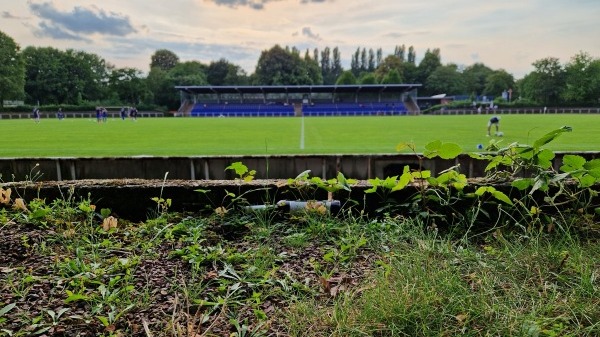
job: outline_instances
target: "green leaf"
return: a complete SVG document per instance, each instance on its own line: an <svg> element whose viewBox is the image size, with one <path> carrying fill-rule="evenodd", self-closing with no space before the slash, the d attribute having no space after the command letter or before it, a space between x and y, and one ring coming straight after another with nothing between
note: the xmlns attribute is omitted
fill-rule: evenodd
<svg viewBox="0 0 600 337"><path fill-rule="evenodd" d="M237 175L240 176L248 172L248 167L241 162L235 162L224 169L226 170L234 170Z"/></svg>
<svg viewBox="0 0 600 337"><path fill-rule="evenodd" d="M548 189L548 185L546 179L542 177L538 176L539 177L536 177L533 183L533 186L529 194L532 194L539 189L539 190L544 191L545 191Z"/></svg>
<svg viewBox="0 0 600 337"><path fill-rule="evenodd" d="M381 186L389 190L393 189L395 186L396 188L398 176L392 176L394 177L389 177L382 181L382 182Z"/></svg>
<svg viewBox="0 0 600 337"><path fill-rule="evenodd" d="M431 177L431 171L427 170L422 170L424 171L418 171L411 173L412 177L413 177L416 179L426 179L430 177Z"/></svg>
<svg viewBox="0 0 600 337"><path fill-rule="evenodd" d="M513 205L513 203L506 194L500 191L495 190L495 191L492 192L492 195L497 199L510 205Z"/></svg>
<svg viewBox="0 0 600 337"><path fill-rule="evenodd" d="M72 302L81 301L85 301L89 300L89 297L85 295L81 294L74 293L70 292L72 291L66 290L67 295L68 295L67 299L65 299L64 303L67 304Z"/></svg>
<svg viewBox="0 0 600 337"><path fill-rule="evenodd" d="M337 179L337 180L339 184L343 189L347 191L351 191L351 189L349 185L349 182L341 172L338 172Z"/></svg>
<svg viewBox="0 0 600 337"><path fill-rule="evenodd" d="M411 149L411 150L415 148L415 147L414 143L403 142L396 145L396 151L400 152L406 149Z"/></svg>
<svg viewBox="0 0 600 337"><path fill-rule="evenodd" d="M595 169L600 169L600 159L594 159L585 163L583 167L586 169L590 170Z"/></svg>
<svg viewBox="0 0 600 337"><path fill-rule="evenodd" d="M438 151L442 145L442 141L438 140L431 142L426 145L425 148L426 150L433 151Z"/></svg>
<svg viewBox="0 0 600 337"><path fill-rule="evenodd" d="M550 168L552 165L552 160L555 156L553 151L547 149L543 149L545 150L540 151L537 156L537 164L543 168L546 169Z"/></svg>
<svg viewBox="0 0 600 337"><path fill-rule="evenodd" d="M461 152L462 154L462 149L458 144L452 143L443 143L439 150L439 156L443 159L451 159L456 158Z"/></svg>
<svg viewBox="0 0 600 337"><path fill-rule="evenodd" d="M10 304L9 304L0 309L0 317L4 316L7 313L11 310L16 306L16 303L12 303Z"/></svg>
<svg viewBox="0 0 600 337"><path fill-rule="evenodd" d="M595 168L588 171L589 176L590 175L598 179L599 177L600 179L600 168Z"/></svg>
<svg viewBox="0 0 600 337"><path fill-rule="evenodd" d="M437 156L442 145L442 142L439 140L429 143L425 146L425 150L423 154L425 157L430 158Z"/></svg>
<svg viewBox="0 0 600 337"><path fill-rule="evenodd" d="M395 186L390 190L394 191L397 191L402 189L408 185L412 180L412 174L410 173L405 173L401 175L399 180Z"/></svg>
<svg viewBox="0 0 600 337"><path fill-rule="evenodd" d="M295 180L303 180L307 179L311 171L312 170L306 170L296 176Z"/></svg>
<svg viewBox="0 0 600 337"><path fill-rule="evenodd" d="M101 213L102 218L107 218L111 213L111 209L109 208L102 208L100 213Z"/></svg>
<svg viewBox="0 0 600 337"><path fill-rule="evenodd" d="M480 196L481 196L486 192L491 192L495 190L493 187L485 186L481 186L483 187L479 187L475 192L475 195Z"/></svg>
<svg viewBox="0 0 600 337"><path fill-rule="evenodd" d="M546 144L547 144L552 141L556 138L561 134L565 132L571 132L572 128L568 126L563 126L562 128L552 131L543 136L539 139L535 141L533 147L537 149Z"/></svg>
<svg viewBox="0 0 600 337"><path fill-rule="evenodd" d="M108 327L110 324L108 318L104 316L96 316L97 319L102 323L104 327Z"/></svg>
<svg viewBox="0 0 600 337"><path fill-rule="evenodd" d="M588 187L593 186L597 179L594 177L588 174L587 174L579 178L580 187Z"/></svg>
<svg viewBox="0 0 600 337"><path fill-rule="evenodd" d="M563 167L560 168L565 172L570 172L574 170L582 169L584 164L586 163L586 159L581 156L577 155L565 155L563 158ZM569 168L568 170L563 169L565 166Z"/></svg>
<svg viewBox="0 0 600 337"><path fill-rule="evenodd" d="M511 186L514 187L515 187L520 191L521 191L525 190L531 186L533 186L533 179L531 178L525 178L521 179L516 179L516 180L512 182Z"/></svg>

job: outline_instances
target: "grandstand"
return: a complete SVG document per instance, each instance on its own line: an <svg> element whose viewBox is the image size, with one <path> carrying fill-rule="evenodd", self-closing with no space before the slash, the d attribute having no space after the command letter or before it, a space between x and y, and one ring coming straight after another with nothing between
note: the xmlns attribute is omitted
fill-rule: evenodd
<svg viewBox="0 0 600 337"><path fill-rule="evenodd" d="M178 111L178 116L209 117L280 117L303 116L356 116L399 115L416 114L420 112L417 102L417 89L421 84L392 84L388 85L355 85L283 86L175 86L181 96L181 105Z"/></svg>

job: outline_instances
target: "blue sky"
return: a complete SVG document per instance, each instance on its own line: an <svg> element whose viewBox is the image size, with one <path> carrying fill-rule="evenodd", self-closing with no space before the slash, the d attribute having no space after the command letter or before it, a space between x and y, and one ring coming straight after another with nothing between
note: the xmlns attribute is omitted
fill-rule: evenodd
<svg viewBox="0 0 600 337"><path fill-rule="evenodd" d="M382 48L384 55L391 54L397 45L414 46L418 62L428 48L440 48L443 63L454 63L465 67L479 61L494 69L504 68L518 79L533 69L531 63L543 57L558 57L564 65L581 50L600 59L600 0L505 0L501 1L439 0L406 1L402 0L131 0L76 1L56 0L0 0L0 30L12 37L21 47L32 46L82 50L97 54L118 67L135 67L147 73L152 54L158 49L168 49L176 53L182 61L195 60L207 63L223 57L241 66L249 73L253 72L260 52L276 44L294 46L302 50L337 46L340 50L344 67L348 69L351 56L357 47Z"/></svg>

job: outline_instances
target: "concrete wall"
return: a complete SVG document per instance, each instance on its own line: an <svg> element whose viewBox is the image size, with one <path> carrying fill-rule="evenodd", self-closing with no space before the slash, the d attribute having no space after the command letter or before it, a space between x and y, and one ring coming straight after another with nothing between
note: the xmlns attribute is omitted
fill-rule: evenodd
<svg viewBox="0 0 600 337"><path fill-rule="evenodd" d="M282 179L293 178L307 170L311 170L311 176L326 178L334 178L340 171L348 178L364 180L377 177L381 178L401 174L405 165L415 168L419 167L419 158L412 154L381 154L377 155L316 155L294 156L223 156L201 157L120 157L98 158L0 158L0 181L56 181L90 179L163 179L168 171L167 179L190 180L219 180L236 178L231 170L225 170L231 163L241 162L249 168L257 171L256 179ZM421 159L421 166L435 174L459 164L461 171L469 177L482 177L487 163L464 154L452 160L434 159ZM558 170L565 154L577 154L589 159L600 157L600 152L585 152L567 153L557 152L553 167Z"/></svg>

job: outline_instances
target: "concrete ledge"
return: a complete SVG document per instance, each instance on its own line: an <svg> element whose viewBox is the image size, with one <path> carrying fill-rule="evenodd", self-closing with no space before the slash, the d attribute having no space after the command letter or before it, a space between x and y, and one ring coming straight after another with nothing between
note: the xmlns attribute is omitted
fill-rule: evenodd
<svg viewBox="0 0 600 337"><path fill-rule="evenodd" d="M432 171L434 175L453 166L460 165L459 170L470 178L484 176L487 161L476 160L465 154L451 160L420 158L413 154L340 154L338 155L283 155L261 156L217 156L195 157L157 157L149 156L127 157L83 158L0 158L0 169L1 181L58 181L92 179L163 179L168 171L167 179L184 180L226 180L235 178L233 172L224 169L234 162L241 162L249 168L257 171L256 179L284 179L293 178L307 170L311 170L311 175L326 179L336 177L340 171L348 178L365 180L377 177L383 178L400 174L406 164L415 170L420 164L423 169ZM557 171L562 164L562 157L566 154L578 154L589 160L600 157L600 152L556 152L553 164Z"/></svg>

